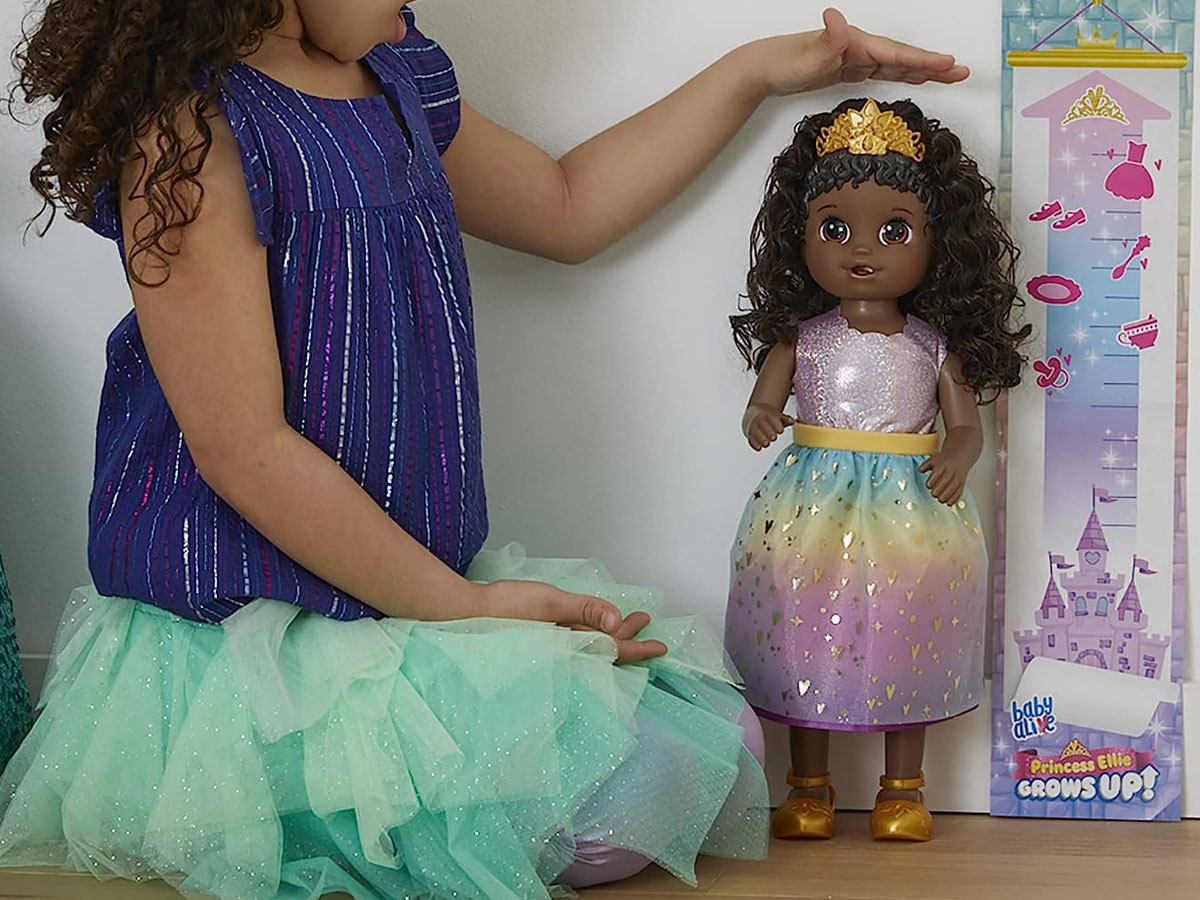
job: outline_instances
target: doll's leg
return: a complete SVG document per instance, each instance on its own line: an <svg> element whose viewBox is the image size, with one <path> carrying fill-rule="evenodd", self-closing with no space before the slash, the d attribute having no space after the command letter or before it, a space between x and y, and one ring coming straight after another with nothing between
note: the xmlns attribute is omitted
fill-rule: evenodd
<svg viewBox="0 0 1200 900"><path fill-rule="evenodd" d="M575 862L557 879L559 883L577 890L627 879L646 868L651 862L646 857L633 851L608 844L599 836L582 835L575 838ZM758 717L747 704L743 709L738 723L743 729L745 746L760 764L765 766L764 738Z"/></svg>
<svg viewBox="0 0 1200 900"><path fill-rule="evenodd" d="M885 739L885 778L898 780L911 780L919 778L922 774L926 729L919 728L886 733ZM903 791L884 789L880 792L881 799L893 799L918 800L919 790Z"/></svg>
<svg viewBox="0 0 1200 900"><path fill-rule="evenodd" d="M830 783L829 768L829 731L794 727L790 729L791 757L792 766L787 780L792 789L788 798L774 812L771 819L772 833L777 839L829 839L833 834L836 795Z"/></svg>
<svg viewBox="0 0 1200 900"><path fill-rule="evenodd" d="M818 779L829 773L829 746L830 734L827 730L793 727L789 729L791 751L792 773L794 777L806 779ZM811 797L825 800L828 796L826 785L817 787L795 788L790 793L790 797Z"/></svg>
<svg viewBox="0 0 1200 900"><path fill-rule="evenodd" d="M877 840L926 841L932 837L932 820L920 789L925 785L922 767L925 739L925 728L888 732L885 739L885 774L880 780L880 788L870 820L871 835Z"/></svg>

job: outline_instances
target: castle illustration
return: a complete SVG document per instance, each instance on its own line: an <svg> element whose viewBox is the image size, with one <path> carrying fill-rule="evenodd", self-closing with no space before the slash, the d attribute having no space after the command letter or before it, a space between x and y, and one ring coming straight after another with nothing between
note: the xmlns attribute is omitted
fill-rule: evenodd
<svg viewBox="0 0 1200 900"><path fill-rule="evenodd" d="M1040 608L1035 615L1037 629L1014 633L1024 668L1034 657L1044 657L1132 674L1153 679L1161 675L1170 638L1148 633L1149 617L1143 612L1136 584L1137 574L1153 575L1146 561L1135 557L1128 585L1118 603L1116 598L1125 585L1126 575L1114 576L1106 569L1109 549L1096 509L1096 499L1111 503L1104 491L1094 492L1092 510L1077 548L1077 564L1068 564L1062 556L1050 555L1050 576ZM1077 569L1073 573L1059 575L1059 570ZM1061 579L1061 592L1056 577Z"/></svg>

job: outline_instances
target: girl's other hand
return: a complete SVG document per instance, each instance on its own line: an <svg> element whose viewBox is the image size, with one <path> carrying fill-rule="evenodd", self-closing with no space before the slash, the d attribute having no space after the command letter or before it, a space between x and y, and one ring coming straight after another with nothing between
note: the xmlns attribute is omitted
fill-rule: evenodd
<svg viewBox="0 0 1200 900"><path fill-rule="evenodd" d="M550 622L576 630L599 631L612 637L618 646L617 665L643 661L665 655L669 649L659 641L639 641L634 639L651 621L645 612L635 612L624 618L616 606L600 598L565 592L549 584L527 581L501 581L482 586L482 605L480 614L490 617Z"/></svg>
<svg viewBox="0 0 1200 900"><path fill-rule="evenodd" d="M969 74L967 67L956 64L954 56L929 51L850 26L839 11L831 8L824 11L824 29L761 40L742 48L752 56L752 71L765 96L783 96L822 88L842 82L855 83L871 79L919 84L929 81L952 83L964 80Z"/></svg>
<svg viewBox="0 0 1200 900"><path fill-rule="evenodd" d="M743 431L751 447L756 451L761 451L775 442L787 429L796 423L795 419L780 411L751 405L743 419Z"/></svg>

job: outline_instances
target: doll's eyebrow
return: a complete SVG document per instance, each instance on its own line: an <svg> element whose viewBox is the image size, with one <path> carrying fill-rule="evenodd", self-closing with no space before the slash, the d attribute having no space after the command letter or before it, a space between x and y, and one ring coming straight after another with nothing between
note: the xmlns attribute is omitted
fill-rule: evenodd
<svg viewBox="0 0 1200 900"><path fill-rule="evenodd" d="M835 209L837 208L836 204L827 204L817 209L818 213L827 209Z"/></svg>
<svg viewBox="0 0 1200 900"><path fill-rule="evenodd" d="M911 216L916 215L910 209L906 208L896 207L891 211L905 213Z"/></svg>

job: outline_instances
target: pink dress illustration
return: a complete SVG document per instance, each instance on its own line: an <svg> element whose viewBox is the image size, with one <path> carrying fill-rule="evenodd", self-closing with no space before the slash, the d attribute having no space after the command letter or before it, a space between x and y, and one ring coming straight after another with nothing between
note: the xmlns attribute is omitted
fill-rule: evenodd
<svg viewBox="0 0 1200 900"><path fill-rule="evenodd" d="M1155 192L1154 181L1143 161L1148 145L1129 140L1127 159L1116 166L1107 177L1105 187L1109 193L1126 200L1135 201L1152 198Z"/></svg>

